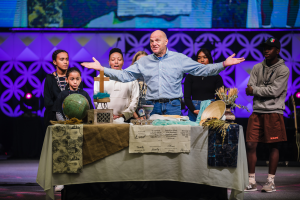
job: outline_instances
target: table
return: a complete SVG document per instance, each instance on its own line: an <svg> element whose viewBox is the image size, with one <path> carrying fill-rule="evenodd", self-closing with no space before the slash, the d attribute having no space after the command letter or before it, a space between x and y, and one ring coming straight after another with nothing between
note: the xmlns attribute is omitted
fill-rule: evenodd
<svg viewBox="0 0 300 200"><path fill-rule="evenodd" d="M240 132L237 164L237 168L213 167L208 166L207 162L208 146L207 142L208 136L208 130L201 127L191 127L191 150L189 154L129 154L128 147L114 154L92 163L84 166L81 174L52 174L52 126L49 126L47 130L40 159L37 177L37 182L45 191L50 198L54 199L53 185L66 185L99 182L141 181L172 181L185 182L208 185L232 189L230 199L243 199L244 195L244 189L248 183L248 172L244 136L242 126L239 127Z"/></svg>

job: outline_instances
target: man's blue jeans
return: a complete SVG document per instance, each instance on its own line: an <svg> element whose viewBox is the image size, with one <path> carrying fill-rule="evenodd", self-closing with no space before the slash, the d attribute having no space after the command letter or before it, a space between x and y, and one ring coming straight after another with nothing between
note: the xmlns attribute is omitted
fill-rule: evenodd
<svg viewBox="0 0 300 200"><path fill-rule="evenodd" d="M155 103L152 101L146 101L147 105L154 105L154 108L150 115L154 114L165 115L181 115L181 103L179 99L177 99L164 103L155 102Z"/></svg>

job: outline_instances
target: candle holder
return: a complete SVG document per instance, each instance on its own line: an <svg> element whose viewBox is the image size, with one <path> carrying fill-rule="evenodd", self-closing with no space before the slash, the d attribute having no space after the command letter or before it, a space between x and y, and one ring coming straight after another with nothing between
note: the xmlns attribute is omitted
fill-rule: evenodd
<svg viewBox="0 0 300 200"><path fill-rule="evenodd" d="M148 121L150 117L150 113L153 111L154 105L144 105L142 106L145 111L146 117Z"/></svg>

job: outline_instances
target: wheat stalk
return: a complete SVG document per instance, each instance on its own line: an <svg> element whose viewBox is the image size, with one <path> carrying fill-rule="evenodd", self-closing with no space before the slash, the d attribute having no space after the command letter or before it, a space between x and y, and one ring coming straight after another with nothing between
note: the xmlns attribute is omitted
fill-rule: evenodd
<svg viewBox="0 0 300 200"><path fill-rule="evenodd" d="M62 121L63 120L58 121L54 121L50 120L50 123L54 125L57 124L81 124L82 122L83 121L76 118L71 118L70 120Z"/></svg>
<svg viewBox="0 0 300 200"><path fill-rule="evenodd" d="M223 140L222 141L222 146L223 146L225 138L225 137L227 133L228 127L230 130L230 123L228 123L222 120L216 119L212 119L207 121L202 124L203 127L207 127L213 130L217 131L221 131L221 136Z"/></svg>

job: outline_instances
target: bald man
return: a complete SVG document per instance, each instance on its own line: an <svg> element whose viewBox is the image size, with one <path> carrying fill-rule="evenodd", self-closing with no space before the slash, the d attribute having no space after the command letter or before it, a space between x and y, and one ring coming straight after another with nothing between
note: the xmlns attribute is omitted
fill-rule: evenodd
<svg viewBox="0 0 300 200"><path fill-rule="evenodd" d="M102 71L104 71L104 74L114 80L122 82L130 82L135 80L142 76L143 77L148 88L147 90L146 97L147 105L154 105L154 108L151 114L181 115L181 105L180 101L183 95L181 85L183 74L188 73L195 76L213 76L218 74L228 66L238 64L244 61L244 58L233 58L235 54L234 54L227 58L224 62L205 65L199 63L195 61L183 54L171 51L169 51L167 47L168 41L166 34L161 30L157 30L152 33L150 37L150 46L153 53L140 59L125 70L114 70L109 68L105 68L93 57L94 62L88 63L89 62L81 63L84 67Z"/></svg>

